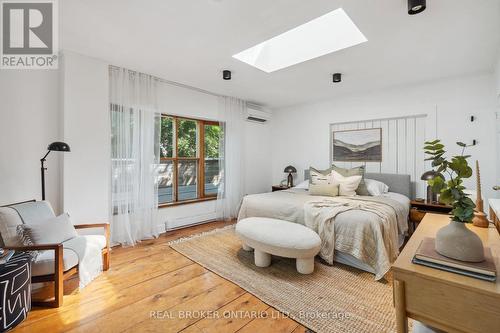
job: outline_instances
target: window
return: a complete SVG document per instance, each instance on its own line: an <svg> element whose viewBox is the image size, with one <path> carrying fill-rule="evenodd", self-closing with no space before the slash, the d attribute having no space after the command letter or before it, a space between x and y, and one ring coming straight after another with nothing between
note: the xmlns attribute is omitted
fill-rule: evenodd
<svg viewBox="0 0 500 333"><path fill-rule="evenodd" d="M223 134L221 128L217 122L163 115L161 121L160 154L159 183L159 205L163 206L177 203L198 201L216 198L220 181L219 158L219 139Z"/></svg>
<svg viewBox="0 0 500 333"><path fill-rule="evenodd" d="M233 57L265 72L269 73L352 46L368 41L362 33L341 7L326 14L294 28L234 55Z"/></svg>

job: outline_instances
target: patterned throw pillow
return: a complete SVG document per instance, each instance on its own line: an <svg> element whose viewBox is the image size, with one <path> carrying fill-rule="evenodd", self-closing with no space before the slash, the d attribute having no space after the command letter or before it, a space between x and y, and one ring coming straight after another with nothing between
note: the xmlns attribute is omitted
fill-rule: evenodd
<svg viewBox="0 0 500 333"><path fill-rule="evenodd" d="M338 196L339 192L339 184L335 184L331 175L331 169L325 170L318 170L310 166L310 177L309 192L311 195L326 196Z"/></svg>
<svg viewBox="0 0 500 333"><path fill-rule="evenodd" d="M356 190L356 194L366 196L370 196L370 193L369 193L364 180L365 171L365 167L361 166L349 169L343 168L338 167L334 165L332 165L331 169L337 172L341 175L345 177L355 176L358 175L362 176L361 181L359 184L358 188Z"/></svg>

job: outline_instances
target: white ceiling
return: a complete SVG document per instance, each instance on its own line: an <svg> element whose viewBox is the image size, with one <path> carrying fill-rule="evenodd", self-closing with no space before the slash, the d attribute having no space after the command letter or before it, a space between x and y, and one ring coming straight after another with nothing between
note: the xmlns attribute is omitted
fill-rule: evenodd
<svg viewBox="0 0 500 333"><path fill-rule="evenodd" d="M221 94L235 96L272 107L280 107L335 97L350 93L358 93L392 86L461 75L491 71L498 54L500 42L500 0L467 1L463 0L428 0L426 12L412 16L407 15L406 0L349 0L343 1L321 0L141 0L60 0L62 15L62 48L103 59L115 64ZM367 38L368 42L271 73L265 73L231 57L237 53L339 7L343 8ZM223 69L233 70L233 80L224 82L220 76ZM342 84L332 84L331 74L335 72L343 72Z"/></svg>

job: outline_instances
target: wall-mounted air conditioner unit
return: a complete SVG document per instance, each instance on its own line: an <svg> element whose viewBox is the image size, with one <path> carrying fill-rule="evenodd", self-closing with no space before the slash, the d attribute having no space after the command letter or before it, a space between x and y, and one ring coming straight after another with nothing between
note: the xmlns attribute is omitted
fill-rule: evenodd
<svg viewBox="0 0 500 333"><path fill-rule="evenodd" d="M265 123L271 119L271 113L268 111L262 109L261 107L253 105L247 105L247 111L246 120L251 122L260 123Z"/></svg>

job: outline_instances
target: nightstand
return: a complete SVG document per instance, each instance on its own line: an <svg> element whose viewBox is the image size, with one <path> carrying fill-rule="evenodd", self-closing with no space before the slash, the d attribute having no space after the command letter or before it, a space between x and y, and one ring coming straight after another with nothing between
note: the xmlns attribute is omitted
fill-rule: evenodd
<svg viewBox="0 0 500 333"><path fill-rule="evenodd" d="M272 188L272 192L284 190L289 189L289 187L285 185L273 185Z"/></svg>
<svg viewBox="0 0 500 333"><path fill-rule="evenodd" d="M451 212L452 208L451 206L437 203L427 203L424 201L420 201L412 200L410 203L410 210L409 219L412 228L411 233L415 231L421 221L427 213L443 214L447 215Z"/></svg>

